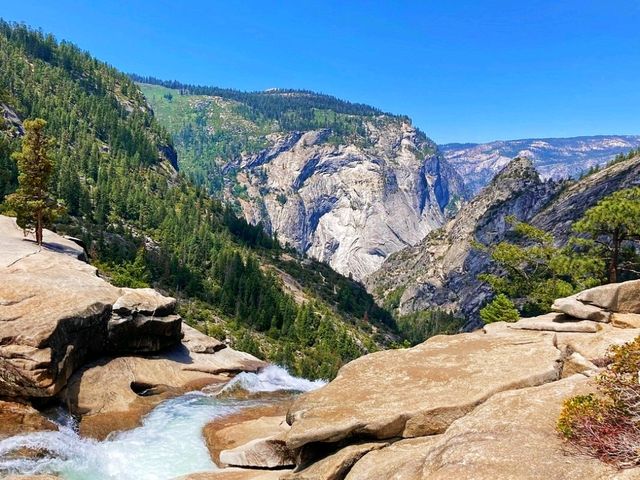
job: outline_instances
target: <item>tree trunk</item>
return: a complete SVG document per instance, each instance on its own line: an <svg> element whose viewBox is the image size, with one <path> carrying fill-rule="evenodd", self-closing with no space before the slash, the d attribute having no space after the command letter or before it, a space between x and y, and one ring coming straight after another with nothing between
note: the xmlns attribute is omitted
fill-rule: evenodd
<svg viewBox="0 0 640 480"><path fill-rule="evenodd" d="M42 247L43 241L43 216L42 211L38 211L37 215L36 228L36 240L38 245Z"/></svg>
<svg viewBox="0 0 640 480"><path fill-rule="evenodd" d="M612 243L613 245L611 259L609 265L609 283L617 283L617 275L619 255L620 248L621 242L620 233L617 228L613 233L612 238Z"/></svg>

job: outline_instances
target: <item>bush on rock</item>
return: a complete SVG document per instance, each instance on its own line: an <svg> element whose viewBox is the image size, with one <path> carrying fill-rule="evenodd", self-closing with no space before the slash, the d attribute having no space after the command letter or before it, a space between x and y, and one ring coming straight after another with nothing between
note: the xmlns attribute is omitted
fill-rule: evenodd
<svg viewBox="0 0 640 480"><path fill-rule="evenodd" d="M564 438L580 452L592 456L621 468L627 468L640 465L640 336L626 345L612 347L608 357L610 363L605 371L597 377L598 393L578 396L566 400L557 424L557 429Z"/></svg>

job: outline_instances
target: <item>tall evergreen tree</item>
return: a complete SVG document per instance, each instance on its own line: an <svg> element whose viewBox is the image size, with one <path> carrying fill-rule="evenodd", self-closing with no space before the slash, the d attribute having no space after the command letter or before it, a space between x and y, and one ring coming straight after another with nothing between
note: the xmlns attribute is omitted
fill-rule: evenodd
<svg viewBox="0 0 640 480"><path fill-rule="evenodd" d="M616 192L600 201L596 206L588 210L580 221L575 224L574 230L579 233L587 235L593 244L593 252L600 255L607 261L608 281L613 284L618 281L620 270L628 270L633 268L629 265L620 263L625 242L640 242L640 187L637 187Z"/></svg>
<svg viewBox="0 0 640 480"><path fill-rule="evenodd" d="M18 178L19 186L15 192L7 197L7 203L16 212L18 225L25 230L34 229L38 245L42 245L43 239L43 229L46 224L50 223L59 211L59 207L49 190L49 185L53 168L53 162L49 155L51 141L44 132L46 120L39 119L24 121L25 136L22 145L22 151L13 153L12 158L17 162L19 174Z"/></svg>

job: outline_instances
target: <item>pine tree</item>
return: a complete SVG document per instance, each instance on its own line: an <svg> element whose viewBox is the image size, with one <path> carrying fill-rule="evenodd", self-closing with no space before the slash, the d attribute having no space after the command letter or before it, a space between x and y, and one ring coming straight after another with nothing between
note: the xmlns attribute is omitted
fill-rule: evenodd
<svg viewBox="0 0 640 480"><path fill-rule="evenodd" d="M618 281L619 271L627 266L621 265L620 261L624 242L640 241L640 187L637 187L616 192L600 201L596 206L588 210L580 221L575 224L574 228L576 232L588 235L594 247L594 251L600 250L602 255L607 260L608 279L611 284Z"/></svg>
<svg viewBox="0 0 640 480"><path fill-rule="evenodd" d="M519 313L514 304L503 294L499 294L494 299L480 311L480 315L485 324L502 321L511 322L516 322L519 318Z"/></svg>
<svg viewBox="0 0 640 480"><path fill-rule="evenodd" d="M52 142L45 134L46 120L39 119L24 121L25 135L20 152L15 152L11 157L17 162L19 174L18 178L19 186L16 192L7 197L6 202L16 212L18 225L25 230L34 229L38 245L42 245L44 226L52 221L60 209L57 203L50 193L49 188L50 179L53 169L53 162L48 154Z"/></svg>

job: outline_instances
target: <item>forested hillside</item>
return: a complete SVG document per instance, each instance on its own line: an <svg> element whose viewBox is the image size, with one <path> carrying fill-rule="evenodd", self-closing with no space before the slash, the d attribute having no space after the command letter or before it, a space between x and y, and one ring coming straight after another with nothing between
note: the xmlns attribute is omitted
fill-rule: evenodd
<svg viewBox="0 0 640 480"><path fill-rule="evenodd" d="M370 106L348 102L331 96L308 91L279 89L274 89L261 92L249 92L206 86L187 85L176 81L165 81L154 78L130 75L137 82L153 108L158 119L172 135L181 156L181 165L196 183L207 186L212 194L220 193L225 180L232 183L235 179L235 165L241 156L256 154L275 143L270 134L323 129L330 129L330 135L324 140L329 144L352 143L363 146L368 145L366 121L383 124L390 119L409 121L406 117L390 115ZM242 192L236 187L236 195Z"/></svg>
<svg viewBox="0 0 640 480"><path fill-rule="evenodd" d="M441 225L446 217L456 210L465 194L460 177L439 155L435 144L406 117L388 114L366 105L354 104L314 92L275 89L262 92L243 92L213 87L202 87L133 76L151 105L158 120L170 132L179 153L181 171L198 185L205 187L209 193L232 203L248 222L262 225L266 231L297 250L331 265L335 270L359 280L376 270L387 255L419 241L432 229Z"/></svg>
<svg viewBox="0 0 640 480"><path fill-rule="evenodd" d="M56 164L51 188L67 209L54 225L58 231L78 237L86 245L92 261L117 284L128 286L153 285L181 298L181 313L192 323L211 334L233 342L236 347L285 364L296 373L312 377L332 377L342 363L397 339L393 319L373 303L361 286L312 261L287 252L259 226L250 226L217 200L212 200L205 188L195 187L187 177L177 171L177 157L168 133L157 122L141 91L130 78L72 45L26 27L0 22L0 103L3 119L0 141L0 200L17 187L17 172L10 153L20 148L24 119L41 118L47 121L46 132L55 144L51 152ZM12 213L6 205L2 213Z"/></svg>

